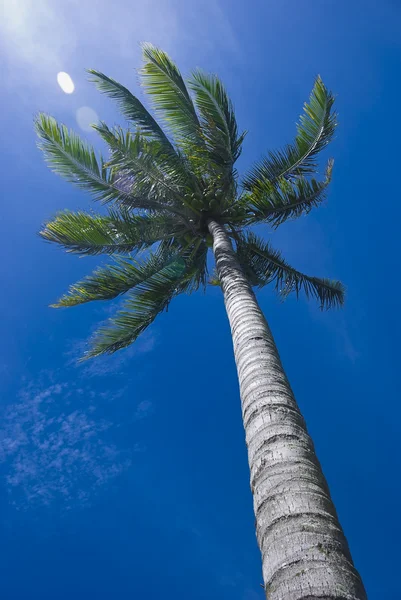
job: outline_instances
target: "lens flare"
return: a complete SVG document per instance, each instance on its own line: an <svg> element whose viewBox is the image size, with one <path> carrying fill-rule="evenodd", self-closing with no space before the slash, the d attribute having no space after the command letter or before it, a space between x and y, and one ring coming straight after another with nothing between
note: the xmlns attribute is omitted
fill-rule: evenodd
<svg viewBox="0 0 401 600"><path fill-rule="evenodd" d="M99 122L99 118L96 112L91 108L87 106L83 106L78 108L76 112L76 119L79 126L82 130L89 132L93 130L91 125Z"/></svg>
<svg viewBox="0 0 401 600"><path fill-rule="evenodd" d="M57 75L57 81L62 90L67 94L70 94L74 92L75 86L69 74L65 72L59 72Z"/></svg>

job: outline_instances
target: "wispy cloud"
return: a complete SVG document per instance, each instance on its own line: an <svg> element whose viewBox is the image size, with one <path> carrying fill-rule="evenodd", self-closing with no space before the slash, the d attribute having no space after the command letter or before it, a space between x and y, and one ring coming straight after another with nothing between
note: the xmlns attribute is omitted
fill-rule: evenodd
<svg viewBox="0 0 401 600"><path fill-rule="evenodd" d="M147 400L142 400L138 405L135 414L135 420L139 420L143 419L147 417L152 413L154 409L153 404L151 401Z"/></svg>
<svg viewBox="0 0 401 600"><path fill-rule="evenodd" d="M353 338L353 335L346 316L347 306L341 312L337 311L326 312L317 310L316 307L309 307L309 312L312 318L325 326L333 337L333 341L335 345L338 355L343 358L352 363L355 363L359 358L361 354Z"/></svg>
<svg viewBox="0 0 401 600"><path fill-rule="evenodd" d="M339 352L349 360L350 362L355 363L360 356L360 352L356 347L351 337L351 333L350 332L345 319L343 318L340 323L336 330Z"/></svg>
<svg viewBox="0 0 401 600"><path fill-rule="evenodd" d="M86 377L100 377L120 374L128 364L132 362L136 358L149 353L155 348L158 342L158 333L153 329L146 332L140 336L136 342L126 349L119 351L112 355L95 358L85 362L79 362L87 349L87 340L76 340L71 342L71 346L66 355L68 365L77 367L81 374ZM98 323L96 327L100 327Z"/></svg>
<svg viewBox="0 0 401 600"><path fill-rule="evenodd" d="M18 510L32 506L49 505L56 501L65 510L88 504L101 487L130 467L132 451L118 448L113 441L113 431L117 424L98 416L98 407L101 403L92 390L72 384L54 383L44 389L31 384L22 390L16 403L9 405L2 416L2 428L0 432L0 460L10 500Z"/></svg>

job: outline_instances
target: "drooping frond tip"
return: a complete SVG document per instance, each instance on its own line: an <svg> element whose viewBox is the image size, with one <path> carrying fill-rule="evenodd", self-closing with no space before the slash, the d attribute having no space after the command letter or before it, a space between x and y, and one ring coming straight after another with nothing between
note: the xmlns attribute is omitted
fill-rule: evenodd
<svg viewBox="0 0 401 600"><path fill-rule="evenodd" d="M136 340L168 305L174 296L175 282L159 273L159 276L149 280L129 294L128 300L124 303L123 310L116 312L118 313L96 332L90 341L90 349L85 353L83 360L106 354L111 354L128 346Z"/></svg>
<svg viewBox="0 0 401 600"><path fill-rule="evenodd" d="M205 264L206 254L202 251L191 253L184 258L182 255L171 256L169 260L157 268L153 261L145 263L138 274L138 265L135 272L131 269L127 271L126 266L121 280L121 269L117 274L119 280L125 287L127 275L131 284L133 276L135 280L134 287L128 292L128 296L122 307L109 322L97 331L90 342L90 348L83 358L83 360L104 354L111 354L130 345L150 325L160 313L167 309L174 297L184 292L190 292L198 288L200 282L199 275L201 268L201 263ZM128 290L124 289L123 293Z"/></svg>
<svg viewBox="0 0 401 600"><path fill-rule="evenodd" d="M293 292L298 297L302 291L307 298L316 298L320 303L320 309L327 309L343 306L345 295L345 289L342 283L338 281L306 275L291 267L278 250L273 249L271 245L252 233L252 231L238 237L237 250L239 259L252 284L256 286L261 287L273 282L277 291L283 299Z"/></svg>

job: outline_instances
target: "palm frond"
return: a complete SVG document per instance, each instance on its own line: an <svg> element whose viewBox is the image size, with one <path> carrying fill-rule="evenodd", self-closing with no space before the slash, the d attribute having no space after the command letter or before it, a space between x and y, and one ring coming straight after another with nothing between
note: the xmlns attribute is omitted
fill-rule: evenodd
<svg viewBox="0 0 401 600"><path fill-rule="evenodd" d="M239 135L233 106L221 81L214 75L208 75L197 69L193 74L188 83L190 88L194 93L195 102L201 118L201 128L209 151L210 159L230 170L240 154L244 134Z"/></svg>
<svg viewBox="0 0 401 600"><path fill-rule="evenodd" d="M58 214L55 219L45 224L39 235L46 240L60 244L69 252L85 255L90 255L122 253L128 253L142 248L149 247L157 241L172 238L183 227L173 219L166 216L150 215L135 215L122 210L109 212L107 216L95 215L80 211L76 212L64 211Z"/></svg>
<svg viewBox="0 0 401 600"><path fill-rule="evenodd" d="M137 97L136 97L126 88L111 78L98 71L91 69L87 71L93 76L91 80L100 91L117 101L118 107L126 119L134 123L141 136L159 143L159 154L163 154L164 158L169 159L170 163L174 163L175 169L180 171L183 176L199 191L199 183L194 175L191 171L185 157L180 152L172 143L161 127Z"/></svg>
<svg viewBox="0 0 401 600"><path fill-rule="evenodd" d="M163 205L171 211L174 205L176 213L182 206L182 196L185 192L185 188L188 183L185 168L178 156L165 153L159 142L148 140L139 134L132 135L130 131L125 131L119 127L110 129L103 121L94 127L108 145L111 152L111 157L107 164L118 174L119 181L124 180L126 184L130 183L129 190L131 196L145 197ZM129 199L125 204L129 206Z"/></svg>
<svg viewBox="0 0 401 600"><path fill-rule="evenodd" d="M105 94L117 102L118 107L120 111L127 120L132 122L139 127L141 134L150 138L158 141L170 152L174 153L175 151L173 146L161 127L137 97L136 97L125 87L113 79L98 71L89 68L88 72L93 76L89 80L94 83L99 91Z"/></svg>
<svg viewBox="0 0 401 600"><path fill-rule="evenodd" d="M243 184L245 189L251 191L260 187L267 181L273 183L283 178L294 176L307 175L317 171L316 156L332 139L337 125L336 114L332 112L334 97L326 88L319 76L315 82L309 101L304 106L304 112L297 126L297 134L294 143L276 152L272 152L251 170L244 180Z"/></svg>
<svg viewBox="0 0 401 600"><path fill-rule="evenodd" d="M175 256L179 255L184 258L189 271L191 272L191 283L187 290L190 293L197 290L201 287L205 290L207 285L208 269L207 260L209 247L201 235L190 233L183 236L175 236L161 241L158 248L158 252L172 253Z"/></svg>
<svg viewBox="0 0 401 600"><path fill-rule="evenodd" d="M164 121L178 141L183 141L196 143L203 145L199 120L193 103L180 72L175 64L166 53L146 42L143 46L144 65L140 72L142 83L146 91L150 96L156 112Z"/></svg>
<svg viewBox="0 0 401 600"><path fill-rule="evenodd" d="M271 282L275 282L275 288L284 299L293 291L298 296L302 292L309 298L314 298L320 301L320 308L338 307L343 304L345 291L344 286L338 281L308 276L298 271L292 267L282 258L281 253L273 249L271 245L254 234L250 232L239 236L237 243L237 252L239 260L252 285L262 287Z"/></svg>
<svg viewBox="0 0 401 600"><path fill-rule="evenodd" d="M207 285L208 273L207 256L208 258L208 247L206 242L200 238L193 241L185 250L189 257L191 280L186 290L188 294L201 288L205 291Z"/></svg>
<svg viewBox="0 0 401 600"><path fill-rule="evenodd" d="M71 182L82 188L87 189L97 198L107 202L120 197L120 191L115 186L102 158L98 161L95 151L92 146L81 140L75 132L69 130L63 125L59 125L53 117L41 113L37 116L35 124L37 133L41 141L39 147L44 153L46 160L53 170Z"/></svg>
<svg viewBox="0 0 401 600"><path fill-rule="evenodd" d="M325 200L327 188L331 181L333 162L331 159L327 165L325 181L318 181L313 178L309 180L304 177L299 177L292 182L284 178L278 181L276 185L268 181L264 181L262 186L250 194L246 195L242 204L243 208L250 212L249 224L263 221L269 223L274 229L287 220L296 218L308 213L311 209L319 205Z"/></svg>
<svg viewBox="0 0 401 600"><path fill-rule="evenodd" d="M135 208L141 208L153 210L164 210L163 206L144 196L135 196L120 184L119 174L109 169L101 155L98 161L94 148L80 138L75 132L68 130L66 126L58 124L53 117L40 113L37 117L35 123L36 130L40 140L39 146L45 155L45 159L54 172L60 175L70 182L85 190L89 191L96 200L100 200L104 203L115 202L124 202Z"/></svg>
<svg viewBox="0 0 401 600"><path fill-rule="evenodd" d="M129 294L128 299L124 302L123 309L117 312L114 318L110 319L107 325L98 330L91 341L91 347L84 357L86 359L105 354L110 354L128 346L136 340L155 319L160 313L167 309L173 298L181 293L193 291L198 286L194 280L198 273L198 267L189 261L182 258L183 263L168 265L135 287Z"/></svg>
<svg viewBox="0 0 401 600"><path fill-rule="evenodd" d="M70 286L68 292L56 303L52 306L56 308L74 306L92 301L112 299L127 292L138 285L144 282L155 274L168 266L175 267L180 274L185 267L185 262L179 254L172 252L171 249L147 254L141 262L131 257L115 257L113 263L96 269L93 273L77 283Z"/></svg>

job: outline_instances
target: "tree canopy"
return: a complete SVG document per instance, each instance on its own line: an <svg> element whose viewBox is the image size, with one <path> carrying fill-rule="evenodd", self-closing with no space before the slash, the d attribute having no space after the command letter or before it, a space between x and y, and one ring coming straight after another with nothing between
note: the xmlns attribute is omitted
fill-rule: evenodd
<svg viewBox="0 0 401 600"><path fill-rule="evenodd" d="M114 100L127 123L127 127L110 127L101 122L93 126L110 150L105 158L75 133L44 113L36 117L36 129L45 158L52 170L91 194L94 200L106 206L102 213L62 211L44 225L40 234L45 240L59 244L68 252L84 255L112 254L111 261L71 287L53 307L72 306L95 300L108 300L126 293L124 302L113 318L94 335L86 358L114 352L131 344L179 294L192 292L217 280L208 276L208 254L211 244L207 225L210 218L225 226L244 271L253 286L262 287L272 282L283 298L292 292L316 298L323 309L338 306L344 301L344 286L338 281L304 275L290 265L272 245L253 231L255 225L264 223L273 230L286 221L300 217L325 200L334 162L329 160L323 177L318 179L318 155L332 139L336 125L332 96L318 76L298 124L295 140L279 150L270 152L240 179L235 164L241 152L246 133L238 130L233 105L221 81L215 76L196 69L185 82L177 67L164 51L144 43L140 79L153 113L124 86L99 71L89 70L90 79L100 91Z"/></svg>

